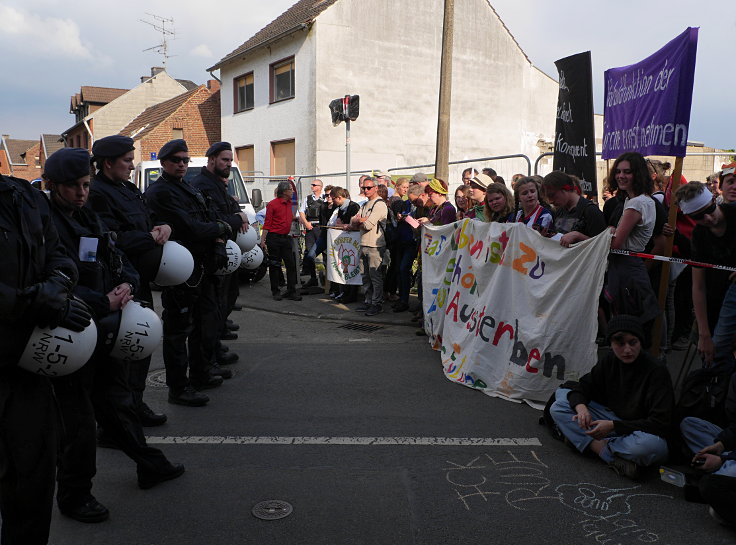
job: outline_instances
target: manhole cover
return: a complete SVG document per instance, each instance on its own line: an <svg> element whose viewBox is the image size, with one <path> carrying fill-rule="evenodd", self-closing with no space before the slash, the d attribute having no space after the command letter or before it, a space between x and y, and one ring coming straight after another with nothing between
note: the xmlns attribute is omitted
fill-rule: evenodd
<svg viewBox="0 0 736 545"><path fill-rule="evenodd" d="M293 510L291 504L281 500L268 500L259 503L254 506L251 513L256 517L263 520L275 520L284 518L291 514Z"/></svg>
<svg viewBox="0 0 736 545"><path fill-rule="evenodd" d="M146 379L146 386L156 388L166 388L166 373L165 369L161 369L149 373Z"/></svg>
<svg viewBox="0 0 736 545"><path fill-rule="evenodd" d="M344 325L339 326L338 328L342 328L350 330L360 331L365 332L373 332L384 327L380 325L367 324L363 323L349 323Z"/></svg>

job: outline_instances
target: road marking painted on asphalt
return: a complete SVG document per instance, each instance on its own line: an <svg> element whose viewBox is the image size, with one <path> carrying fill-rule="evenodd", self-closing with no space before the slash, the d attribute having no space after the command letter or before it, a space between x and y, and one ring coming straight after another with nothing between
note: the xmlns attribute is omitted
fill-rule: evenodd
<svg viewBox="0 0 736 545"><path fill-rule="evenodd" d="M152 436L147 438L148 444L239 444L270 445L332 445L365 446L395 445L404 446L541 446L541 441L537 437L525 438L501 438L479 437L462 438L440 437L317 437L261 436Z"/></svg>

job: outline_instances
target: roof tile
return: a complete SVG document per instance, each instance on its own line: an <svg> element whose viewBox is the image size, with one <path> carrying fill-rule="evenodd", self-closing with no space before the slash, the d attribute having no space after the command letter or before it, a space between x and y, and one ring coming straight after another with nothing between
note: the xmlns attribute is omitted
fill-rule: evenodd
<svg viewBox="0 0 736 545"><path fill-rule="evenodd" d="M339 0L300 0L255 34L239 47L224 57L215 65L207 70L214 70L231 60L252 50L278 36L298 29L301 25L310 23L326 9Z"/></svg>

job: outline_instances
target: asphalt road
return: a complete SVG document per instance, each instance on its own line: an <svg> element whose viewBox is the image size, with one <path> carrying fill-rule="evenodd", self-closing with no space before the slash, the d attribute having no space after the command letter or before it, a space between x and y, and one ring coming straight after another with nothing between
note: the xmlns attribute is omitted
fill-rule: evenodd
<svg viewBox="0 0 736 545"><path fill-rule="evenodd" d="M232 314L243 329L231 347L242 359L232 367L235 376L210 394L212 401L204 409L168 405L158 352L146 397L151 405L168 413L168 424L147 430L150 442L160 447L172 461L184 463L188 471L180 478L146 491L137 488L134 464L122 452L98 448L98 471L93 492L112 512L109 521L83 525L54 512L50 543L57 545L254 545L555 544L734 544L736 533L716 525L707 514L707 506L684 502L681 490L654 477L640 485L619 477L596 459L579 456L552 438L537 422L540 412L527 406L492 398L444 379L438 356L412 328L407 315L381 314L371 321L381 328L367 333L339 327L363 317L311 295L301 302L272 302L264 281L252 289L244 288L240 300L253 308ZM251 513L254 506L266 500L286 502L294 509L287 517L262 521Z"/></svg>

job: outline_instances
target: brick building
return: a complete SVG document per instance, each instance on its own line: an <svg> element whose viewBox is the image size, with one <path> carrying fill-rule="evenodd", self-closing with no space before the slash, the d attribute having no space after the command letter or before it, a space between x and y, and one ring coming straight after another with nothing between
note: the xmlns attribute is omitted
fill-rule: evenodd
<svg viewBox="0 0 736 545"><path fill-rule="evenodd" d="M40 161L40 145L39 141L32 140L12 139L7 135L2 135L2 140L0 143L0 174L9 175L25 179L30 180L40 177L41 168Z"/></svg>
<svg viewBox="0 0 736 545"><path fill-rule="evenodd" d="M134 139L136 148L135 153L135 163L145 160L151 160L163 144L173 139L182 138L187 141L191 156L203 156L210 145L220 139L220 91L218 81L210 80L206 85L202 85L166 101L148 108L121 130L120 134Z"/></svg>
<svg viewBox="0 0 736 545"><path fill-rule="evenodd" d="M130 90L88 86L83 86L79 92L71 97L70 112L75 115L75 124L64 132L63 136L68 147L79 147L91 150L94 140L116 134L146 109L175 97L185 92L196 88L196 84L188 80L177 80L170 76L162 67L152 67L150 76L141 76L141 82Z"/></svg>
<svg viewBox="0 0 736 545"><path fill-rule="evenodd" d="M61 135L51 134L42 134L40 138L40 148L39 152L40 166L42 170L48 157L56 151L64 147L64 142Z"/></svg>

